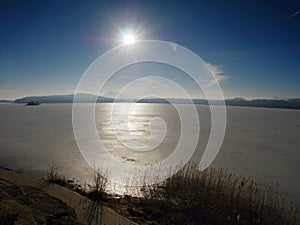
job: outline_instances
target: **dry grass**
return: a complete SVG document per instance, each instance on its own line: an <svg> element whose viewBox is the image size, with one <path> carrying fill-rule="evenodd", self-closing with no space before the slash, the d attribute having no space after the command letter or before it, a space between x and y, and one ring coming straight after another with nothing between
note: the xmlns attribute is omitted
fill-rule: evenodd
<svg viewBox="0 0 300 225"><path fill-rule="evenodd" d="M299 217L298 207L292 206L288 211L286 208L286 196L279 193L276 188L265 184L259 184L248 178L237 176L225 169L219 168L218 169L212 168L200 172L195 164L190 163L176 174L161 184L144 187L146 199L165 201L169 201L174 205L179 207L179 211L184 212L190 212L185 215L191 218L183 218L183 222L189 221L189 223L196 224L266 224L274 225L279 224L286 224L295 225L297 217ZM198 223L192 219L197 217L195 214L204 215L202 223Z"/></svg>
<svg viewBox="0 0 300 225"><path fill-rule="evenodd" d="M241 224L250 225L296 225L299 217L299 207L292 204L287 208L286 196L278 192L277 188L266 184L260 184L255 182L249 178L238 176L227 170L222 168L210 168L203 171L198 170L197 165L190 163L170 178L161 183L154 185L146 185L139 190L143 197L132 197L130 192L118 198L107 193L108 180L106 174L100 168L96 169L93 176L94 181L89 190L81 190L80 194L82 194L94 201L103 203L111 207L124 216L140 224L194 224L205 225L209 224L214 225L237 225ZM60 184L65 186L66 179L58 173L59 167L52 165L47 174L47 179L52 182Z"/></svg>
<svg viewBox="0 0 300 225"><path fill-rule="evenodd" d="M98 201L103 202L107 201L108 194L106 192L108 182L105 172L100 168L94 169L93 182L94 180L94 182L89 191L86 191L86 196L92 200L95 201L100 202Z"/></svg>
<svg viewBox="0 0 300 225"><path fill-rule="evenodd" d="M60 167L55 164L56 163L51 162L50 168L46 171L46 179L48 182L57 184L62 186L66 186L67 184L67 180L65 176L61 175L59 171L61 170Z"/></svg>

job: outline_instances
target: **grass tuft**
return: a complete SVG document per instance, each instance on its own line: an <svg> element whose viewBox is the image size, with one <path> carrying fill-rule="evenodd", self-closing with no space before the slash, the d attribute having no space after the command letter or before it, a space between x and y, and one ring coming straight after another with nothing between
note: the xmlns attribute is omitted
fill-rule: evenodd
<svg viewBox="0 0 300 225"><path fill-rule="evenodd" d="M50 167L46 172L46 179L48 182L57 184L63 186L67 186L67 181L66 177L62 175L59 173L60 169L61 168L54 163L52 161Z"/></svg>

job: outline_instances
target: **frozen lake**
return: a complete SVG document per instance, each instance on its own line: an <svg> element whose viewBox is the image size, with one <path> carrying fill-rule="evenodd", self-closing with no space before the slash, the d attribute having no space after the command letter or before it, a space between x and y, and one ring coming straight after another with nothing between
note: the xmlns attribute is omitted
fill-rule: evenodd
<svg viewBox="0 0 300 225"><path fill-rule="evenodd" d="M219 154L211 166L228 168L239 174L253 177L257 181L272 184L280 183L280 190L289 193L289 198L298 201L300 200L300 181L299 177L300 171L300 111L295 110L237 107L227 107L227 128L225 138ZM38 106L28 107L18 104L0 104L0 166L10 167L28 173L39 176L44 173L52 161L59 165L66 176L73 177L84 180L91 171L90 167L83 158L76 144L72 127L72 104L45 104ZM168 156L177 144L180 133L180 124L178 115L172 106L167 104L148 104L140 103L135 105L134 112L130 117L130 132L134 134L132 138L126 130L127 121L120 110L120 115L114 120L120 128L122 139L126 141L126 146L116 137L112 129L110 115L112 104L108 103L97 104L95 118L97 130L109 152L123 162L141 164L159 161ZM166 135L161 144L152 151L146 152L137 152L127 148L132 145L142 146L143 142L138 139L149 135L149 121L153 116L160 117L164 120L167 127ZM210 131L210 112L208 106L197 105L197 110L200 118L201 130L198 145L193 158L198 161L206 145ZM121 109L125 103L117 103L115 109ZM151 128L160 132L161 127L158 125Z"/></svg>

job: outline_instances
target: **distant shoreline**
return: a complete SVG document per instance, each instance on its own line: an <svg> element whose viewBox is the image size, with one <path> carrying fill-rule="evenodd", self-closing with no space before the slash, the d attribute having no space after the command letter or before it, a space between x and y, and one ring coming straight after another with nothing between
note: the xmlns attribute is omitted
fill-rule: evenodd
<svg viewBox="0 0 300 225"><path fill-rule="evenodd" d="M300 106L299 108L278 107L274 106L259 106L241 105L235 105L225 104L227 108L228 106L233 107L238 107L249 108L268 109L275 109L292 110L300 110ZM140 103L145 104L172 104L168 102L137 102L138 105ZM47 102L41 104L50 104L48 105L55 104L73 104L73 102ZM105 103L103 104L110 103L130 103L129 102L122 102L97 102L95 103L100 104ZM23 104L27 104L25 103L18 103L10 102L6 103L0 102L0 104L14 104L18 105ZM194 104L197 105L209 106L209 104L197 103ZM78 104L88 104L93 102L81 102ZM186 105L191 103L174 103L181 105L179 104ZM212 104L212 106L220 106L220 104Z"/></svg>
<svg viewBox="0 0 300 225"><path fill-rule="evenodd" d="M75 94L61 95L37 96L30 96L21 98L14 100L0 100L0 103L15 103L26 104L29 102L38 102L43 104L58 103L73 103L75 95L75 99L76 103L95 103L93 102L102 103L123 103L134 102L141 103L174 104L190 104L192 100L194 104L201 105L223 105L224 101L226 106L250 107L265 108L297 109L300 110L300 98L272 99L253 99L249 100L242 98L237 98L221 100L192 99L174 98L146 98L142 99L126 98L122 98L118 99L110 97L92 95L92 94L84 94L73 95Z"/></svg>
<svg viewBox="0 0 300 225"><path fill-rule="evenodd" d="M88 94L78 94L75 99L76 103L95 103L93 102L102 103L126 103L130 102L145 103L168 104L190 104L192 100L194 104L199 105L223 105L224 101L222 100L215 100L197 99L191 99L169 98L164 99L160 98L155 98L133 99L127 98L117 99L109 97L99 96ZM236 98L232 99L225 99L225 106L253 107L264 108L294 109L300 109L300 98L276 99L255 99L249 100L241 98ZM15 103L26 104L29 102L34 101L39 102L43 104L58 103L73 103L74 99L73 93L68 95L60 95L38 96L32 96L21 98L14 100L0 100L0 103Z"/></svg>
<svg viewBox="0 0 300 225"><path fill-rule="evenodd" d="M288 107L270 106L260 106L242 105L237 105L225 104L227 108L228 106L232 107L236 107L251 108L255 108L272 109L276 109L293 110L300 110L300 107L292 108L294 107ZM41 104L73 104L73 102L44 102ZM172 104L168 102L137 102L138 105L138 103L149 104ZM13 102L0 102L0 104L14 104L18 105L27 104L25 103L16 103L12 101ZM96 102L97 104L108 103L130 103L128 102L123 101L121 102ZM209 104L197 103L194 104L196 105L200 105L209 106ZM81 104L88 104L93 102L78 102ZM177 104L181 104L186 105L191 103L174 103ZM221 104L219 104L212 104L212 106L217 106Z"/></svg>

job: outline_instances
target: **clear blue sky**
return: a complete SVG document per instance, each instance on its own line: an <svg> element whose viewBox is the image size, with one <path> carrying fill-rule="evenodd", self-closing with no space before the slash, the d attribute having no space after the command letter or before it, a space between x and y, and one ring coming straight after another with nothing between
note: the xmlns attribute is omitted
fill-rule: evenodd
<svg viewBox="0 0 300 225"><path fill-rule="evenodd" d="M118 45L119 30L128 27L132 27L142 33L142 38L164 40L174 42L184 46L192 50L213 67L220 77L220 83L224 91L225 97L300 97L300 1L281 0L265 1L247 0L237 1L162 1L41 1L5 0L0 2L0 99L12 99L24 96L33 95L72 93L76 85L86 68L98 57L106 51Z"/></svg>

